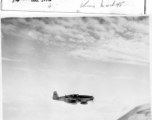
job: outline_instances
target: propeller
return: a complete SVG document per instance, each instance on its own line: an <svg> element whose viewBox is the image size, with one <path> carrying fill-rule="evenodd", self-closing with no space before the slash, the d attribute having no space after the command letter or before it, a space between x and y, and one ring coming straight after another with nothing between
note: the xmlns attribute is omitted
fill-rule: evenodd
<svg viewBox="0 0 152 120"><path fill-rule="evenodd" d="M91 102L94 102L94 96L92 95L91 94L92 98Z"/></svg>

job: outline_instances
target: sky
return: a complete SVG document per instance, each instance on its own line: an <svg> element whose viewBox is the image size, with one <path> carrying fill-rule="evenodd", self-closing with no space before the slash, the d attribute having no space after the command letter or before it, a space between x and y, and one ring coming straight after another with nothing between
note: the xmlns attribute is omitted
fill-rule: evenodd
<svg viewBox="0 0 152 120"><path fill-rule="evenodd" d="M1 20L2 26L2 75L3 97L3 116L4 120L52 120L58 120L62 119L71 120L89 120L93 119L100 120L116 120L135 106L151 102L150 101L150 92L149 41L149 18L145 16L141 17L126 17L121 16L117 17L72 17L24 18L4 18ZM90 95L94 96L94 101L87 104L89 105L73 105L62 102L52 100L53 91L57 91L60 96L71 94L75 94Z"/></svg>

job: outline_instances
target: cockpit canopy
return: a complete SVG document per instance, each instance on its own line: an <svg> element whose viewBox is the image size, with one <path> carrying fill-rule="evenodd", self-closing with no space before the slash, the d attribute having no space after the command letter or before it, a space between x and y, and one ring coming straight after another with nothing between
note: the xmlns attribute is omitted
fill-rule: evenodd
<svg viewBox="0 0 152 120"><path fill-rule="evenodd" d="M77 94L73 94L71 95L65 95L66 98L70 98L70 97L74 98L78 98L80 96Z"/></svg>
<svg viewBox="0 0 152 120"><path fill-rule="evenodd" d="M79 95L77 94L73 94L69 96L75 98L79 97Z"/></svg>
<svg viewBox="0 0 152 120"><path fill-rule="evenodd" d="M78 94L74 94L73 96L78 97L79 95Z"/></svg>

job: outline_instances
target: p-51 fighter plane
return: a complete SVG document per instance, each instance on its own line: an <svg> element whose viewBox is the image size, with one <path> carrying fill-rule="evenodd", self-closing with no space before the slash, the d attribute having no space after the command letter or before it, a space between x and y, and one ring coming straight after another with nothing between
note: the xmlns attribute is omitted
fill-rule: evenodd
<svg viewBox="0 0 152 120"><path fill-rule="evenodd" d="M76 103L80 102L80 104L87 104L88 101L93 101L94 99L94 97L92 96L83 95L75 94L67 95L59 97L56 91L53 93L53 98L54 100L63 101L67 103L74 104L78 104Z"/></svg>

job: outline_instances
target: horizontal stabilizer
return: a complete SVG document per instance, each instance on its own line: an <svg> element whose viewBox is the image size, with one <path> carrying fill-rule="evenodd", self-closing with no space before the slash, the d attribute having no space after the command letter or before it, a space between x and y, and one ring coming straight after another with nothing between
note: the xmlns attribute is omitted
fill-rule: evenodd
<svg viewBox="0 0 152 120"><path fill-rule="evenodd" d="M59 97L56 91L54 91L53 95L53 99L57 100Z"/></svg>

